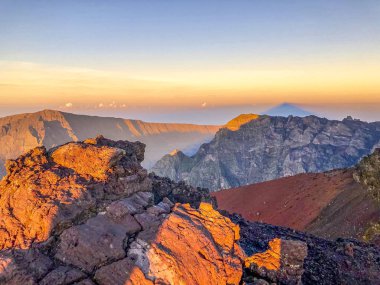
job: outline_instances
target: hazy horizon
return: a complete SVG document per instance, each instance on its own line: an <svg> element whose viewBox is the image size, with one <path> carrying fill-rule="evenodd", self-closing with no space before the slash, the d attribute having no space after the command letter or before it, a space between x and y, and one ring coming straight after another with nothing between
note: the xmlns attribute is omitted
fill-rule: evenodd
<svg viewBox="0 0 380 285"><path fill-rule="evenodd" d="M237 1L196 1L113 1L112 5L101 1L20 1L1 0L0 5L0 116L46 109L55 109L67 112L105 116L111 116L156 121L220 124L240 113L261 113L267 109L289 101L317 115L339 120L349 115L368 121L380 120L380 79L380 2L371 0L359 1Z"/></svg>
<svg viewBox="0 0 380 285"><path fill-rule="evenodd" d="M108 110L106 109L96 110L47 108L43 109L34 109L20 110L17 114L11 111L0 115L0 118L10 116L26 113L33 113L45 110L53 110L80 115L121 118L126 119L141 120L146 122L165 123L177 123L207 125L222 125L241 114L254 113L252 114L267 115L286 116L290 115L301 116L306 116L301 113L313 115L333 120L341 120L349 116L352 118L370 122L379 121L376 116L377 106L373 106L373 115L361 116L364 111L359 108L348 114L344 111L327 111L325 107L306 106L302 106L285 102L278 105L262 105L232 106L233 107L198 109L188 108L176 111L170 110L160 110L159 112L149 109L136 108L132 110L124 111L119 111L114 109ZM291 111L285 115L280 110L283 105L289 105L294 107L295 114ZM267 113L273 110L274 114ZM289 112L285 108L285 113Z"/></svg>

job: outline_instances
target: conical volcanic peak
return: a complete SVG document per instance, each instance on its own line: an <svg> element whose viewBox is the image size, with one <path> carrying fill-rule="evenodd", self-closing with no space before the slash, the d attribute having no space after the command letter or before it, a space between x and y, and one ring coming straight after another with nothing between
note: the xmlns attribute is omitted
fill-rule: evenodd
<svg viewBox="0 0 380 285"><path fill-rule="evenodd" d="M304 117L311 115L313 115L314 114L294 104L286 103L284 103L269 109L267 111L263 112L263 114L273 116L278 116L287 117L291 115L293 116Z"/></svg>

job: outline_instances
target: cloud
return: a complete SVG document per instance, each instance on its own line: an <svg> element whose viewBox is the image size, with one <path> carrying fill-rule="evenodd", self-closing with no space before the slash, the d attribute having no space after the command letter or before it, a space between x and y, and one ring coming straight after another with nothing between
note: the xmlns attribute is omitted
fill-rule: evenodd
<svg viewBox="0 0 380 285"><path fill-rule="evenodd" d="M70 102L69 102L65 104L65 107L70 108L74 105Z"/></svg>

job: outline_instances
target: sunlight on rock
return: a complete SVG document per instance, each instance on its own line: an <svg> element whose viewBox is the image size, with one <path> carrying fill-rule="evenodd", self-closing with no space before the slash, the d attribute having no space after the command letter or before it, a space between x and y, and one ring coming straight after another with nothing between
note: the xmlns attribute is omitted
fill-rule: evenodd
<svg viewBox="0 0 380 285"><path fill-rule="evenodd" d="M258 253L253 255L249 257L245 260L245 267L250 267L252 263L254 263L259 267L263 267L269 270L277 270L280 268L281 254L281 240L277 238L276 238L269 242L269 249L266 251L262 253Z"/></svg>

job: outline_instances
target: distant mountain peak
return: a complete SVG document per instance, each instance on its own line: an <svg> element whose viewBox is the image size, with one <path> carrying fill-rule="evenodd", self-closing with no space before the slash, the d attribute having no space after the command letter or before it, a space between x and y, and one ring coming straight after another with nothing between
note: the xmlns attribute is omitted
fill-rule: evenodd
<svg viewBox="0 0 380 285"><path fill-rule="evenodd" d="M262 113L264 114L272 116L281 116L286 117L291 115L294 116L303 117L311 115L313 115L314 114L294 104L288 103L283 103L281 104L271 108L264 112Z"/></svg>
<svg viewBox="0 0 380 285"><path fill-rule="evenodd" d="M179 149L175 149L169 153L171 156L174 156L181 152Z"/></svg>
<svg viewBox="0 0 380 285"><path fill-rule="evenodd" d="M259 116L258 114L254 114L250 113L248 114L242 114L229 121L225 126L230 130L235 131L239 129L240 129L241 125L245 124L249 122L258 118Z"/></svg>

